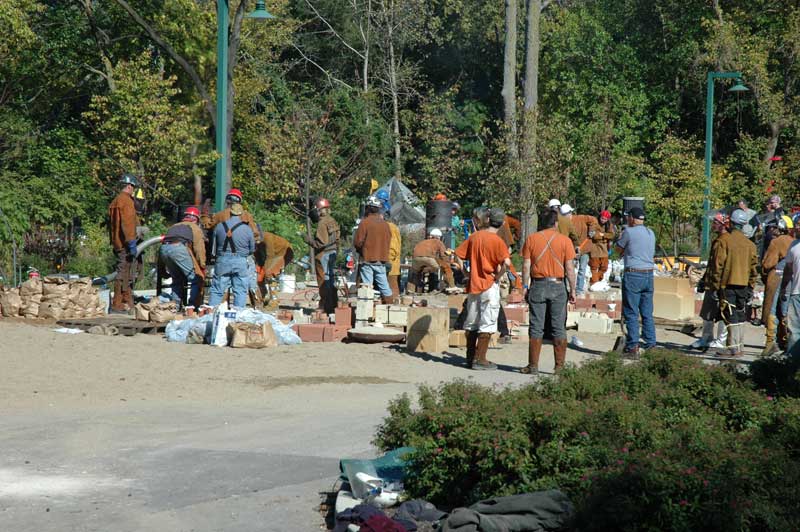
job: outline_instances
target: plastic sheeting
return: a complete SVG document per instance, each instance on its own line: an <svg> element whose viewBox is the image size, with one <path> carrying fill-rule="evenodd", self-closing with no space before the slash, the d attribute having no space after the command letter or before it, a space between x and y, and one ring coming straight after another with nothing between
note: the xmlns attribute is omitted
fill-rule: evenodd
<svg viewBox="0 0 800 532"><path fill-rule="evenodd" d="M213 319L213 315L209 314L200 318L180 320L173 320L167 324L165 332L167 341L181 343L210 343ZM300 338L289 325L285 324L272 315L252 309L237 311L234 322L243 322L259 324L266 322L270 323L278 339L279 345L293 345L302 343Z"/></svg>
<svg viewBox="0 0 800 532"><path fill-rule="evenodd" d="M270 323L278 339L279 345L295 345L303 342L290 325L285 324L272 315L253 309L246 309L237 313L235 321L240 322L254 323L259 325L265 322Z"/></svg>
<svg viewBox="0 0 800 532"><path fill-rule="evenodd" d="M406 233L418 230L424 230L426 218L425 208L417 196L407 187L401 182L394 178L392 178L379 189L388 192L391 208L389 220L398 225L401 230Z"/></svg>

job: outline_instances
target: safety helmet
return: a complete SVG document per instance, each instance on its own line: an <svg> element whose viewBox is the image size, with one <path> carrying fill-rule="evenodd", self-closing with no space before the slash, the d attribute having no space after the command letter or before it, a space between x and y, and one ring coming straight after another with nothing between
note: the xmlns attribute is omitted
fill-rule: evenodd
<svg viewBox="0 0 800 532"><path fill-rule="evenodd" d="M611 213L607 210L602 210L599 214L599 218L608 220L611 219Z"/></svg>
<svg viewBox="0 0 800 532"><path fill-rule="evenodd" d="M770 204L776 204L780 205L782 202L781 197L778 195L774 195L772 196L771 196L768 202Z"/></svg>
<svg viewBox="0 0 800 532"><path fill-rule="evenodd" d="M568 204L565 204L561 205L559 210L561 214L565 216L573 212L575 210Z"/></svg>
<svg viewBox="0 0 800 532"><path fill-rule="evenodd" d="M388 190L384 189L379 189L375 194L375 196L383 201L387 201L390 199L389 192Z"/></svg>
<svg viewBox="0 0 800 532"><path fill-rule="evenodd" d="M440 238L444 235L443 234L441 230L437 228L434 228L429 231L429 236L431 237Z"/></svg>
<svg viewBox="0 0 800 532"><path fill-rule="evenodd" d="M383 204L381 200L377 197L373 195L372 195L367 198L366 203L367 207L374 207L379 209L381 208Z"/></svg>
<svg viewBox="0 0 800 532"><path fill-rule="evenodd" d="M794 225L793 221L790 217L786 215L782 215L777 221L777 225L780 230L784 230L793 229Z"/></svg>
<svg viewBox="0 0 800 532"><path fill-rule="evenodd" d="M555 210L559 208L561 204L560 200L554 198L549 200L548 204L548 208Z"/></svg>
<svg viewBox="0 0 800 532"><path fill-rule="evenodd" d="M793 215L793 226L796 227L800 227L800 212Z"/></svg>
<svg viewBox="0 0 800 532"><path fill-rule="evenodd" d="M228 192L226 196L226 201L241 203L243 198L243 196L240 190L235 188L231 188Z"/></svg>
<svg viewBox="0 0 800 532"><path fill-rule="evenodd" d="M723 212L719 211L714 214L712 218L711 218L713 222L715 222L719 223L723 225L727 225L730 220L729 216Z"/></svg>
<svg viewBox="0 0 800 532"><path fill-rule="evenodd" d="M131 185L138 188L139 184L137 179L134 175L129 173L124 173L121 177L119 181L120 184Z"/></svg>
<svg viewBox="0 0 800 532"><path fill-rule="evenodd" d="M184 217L191 216L192 216L199 220L200 218L200 212L198 208L194 206L190 206L185 209L184 213Z"/></svg>
<svg viewBox="0 0 800 532"><path fill-rule="evenodd" d="M316 205L315 205L317 209L330 208L330 201L326 198L319 198L316 203Z"/></svg>
<svg viewBox="0 0 800 532"><path fill-rule="evenodd" d="M452 210L459 210L461 206L460 206L459 202L455 201L453 201L452 204Z"/></svg>
<svg viewBox="0 0 800 532"><path fill-rule="evenodd" d="M749 222L749 218L747 214L744 210L740 209L735 209L730 216L730 220L733 225L741 227L745 225Z"/></svg>
<svg viewBox="0 0 800 532"><path fill-rule="evenodd" d="M447 199L446 195L442 193L438 193L433 197L433 201L446 201Z"/></svg>

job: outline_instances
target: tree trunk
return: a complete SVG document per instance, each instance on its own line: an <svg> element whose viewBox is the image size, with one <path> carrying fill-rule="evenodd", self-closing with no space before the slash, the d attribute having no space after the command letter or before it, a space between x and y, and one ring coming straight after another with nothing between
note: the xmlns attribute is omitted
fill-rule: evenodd
<svg viewBox="0 0 800 532"><path fill-rule="evenodd" d="M540 41L540 26L541 0L526 0L526 50L524 96L524 108L522 128L521 164L522 168L529 168L534 164L536 145L536 134L538 114L538 84ZM538 202L532 204L523 208L522 217L522 241L524 242L528 235L536 231L536 206ZM529 198L538 198L532 189L534 185L529 179L524 179L522 197Z"/></svg>
<svg viewBox="0 0 800 532"><path fill-rule="evenodd" d="M389 74L390 91L392 98L393 124L394 147L395 169L395 178L399 180L402 176L402 158L400 142L399 113L398 88L396 66L396 62L393 38L392 20L390 20L388 26Z"/></svg>
<svg viewBox="0 0 800 532"><path fill-rule="evenodd" d="M502 95L504 106L504 122L506 129L506 139L507 159L510 164L516 162L518 158L516 114L516 73L517 23L517 0L505 0L505 39Z"/></svg>
<svg viewBox="0 0 800 532"><path fill-rule="evenodd" d="M782 127L782 123L774 122L769 123L770 129L770 133L763 161L768 171L772 165L772 157L774 157L777 150L778 143Z"/></svg>

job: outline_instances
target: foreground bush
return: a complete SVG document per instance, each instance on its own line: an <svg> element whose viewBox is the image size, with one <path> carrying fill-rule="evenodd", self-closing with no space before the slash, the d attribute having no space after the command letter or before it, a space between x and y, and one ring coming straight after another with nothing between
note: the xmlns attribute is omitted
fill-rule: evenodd
<svg viewBox="0 0 800 532"><path fill-rule="evenodd" d="M390 403L389 415L379 427L375 442L383 450L405 445L415 446L406 485L411 494L447 507L469 504L483 498L557 487L567 492L578 506L576 530L799 530L800 518L796 502L800 493L800 402L793 398L776 399L754 390L724 368L710 368L684 356L664 351L650 351L641 364L625 365L613 355L564 372L560 378L517 389L488 388L462 381L420 388L418 409L412 408L410 398L404 395Z"/></svg>

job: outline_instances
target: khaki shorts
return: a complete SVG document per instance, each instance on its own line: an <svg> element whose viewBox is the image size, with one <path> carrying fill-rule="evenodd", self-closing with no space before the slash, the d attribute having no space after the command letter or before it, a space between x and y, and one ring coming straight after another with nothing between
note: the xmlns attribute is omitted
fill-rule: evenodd
<svg viewBox="0 0 800 532"><path fill-rule="evenodd" d="M498 331L497 324L500 307L500 291L498 283L493 283L491 287L482 293L476 294L468 294L466 302L467 310L464 326L464 330L484 333L494 333Z"/></svg>

